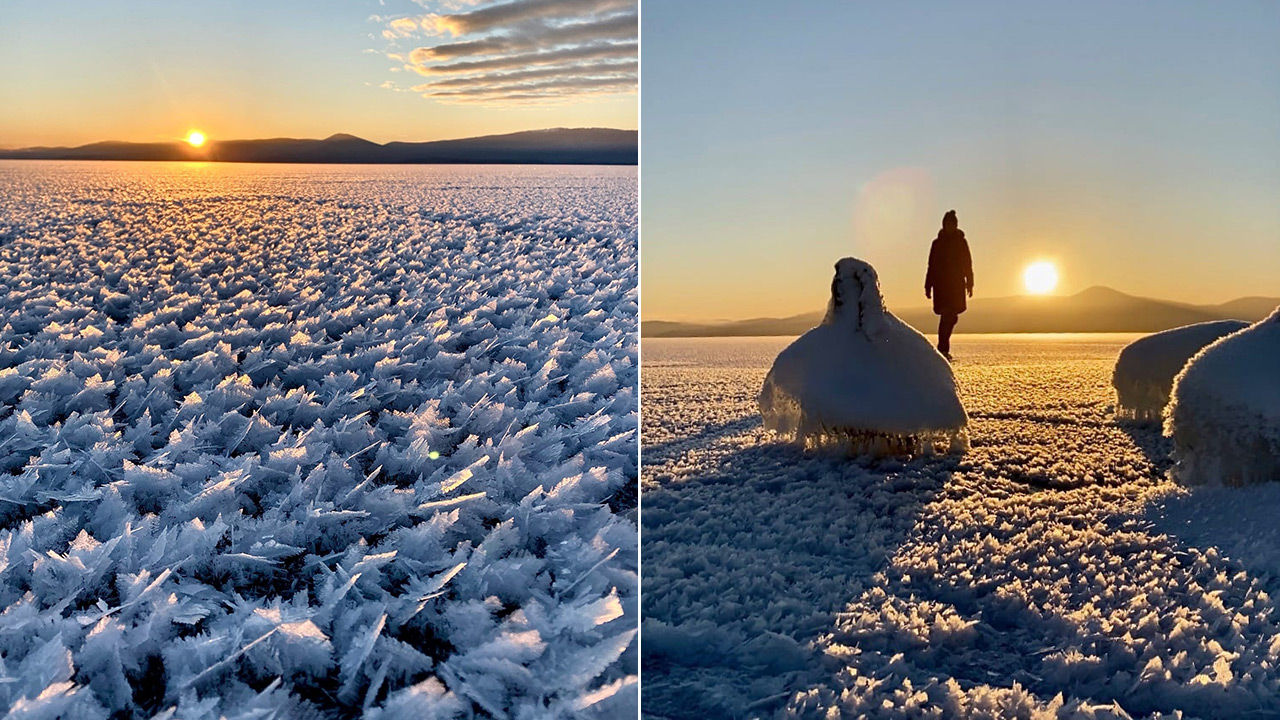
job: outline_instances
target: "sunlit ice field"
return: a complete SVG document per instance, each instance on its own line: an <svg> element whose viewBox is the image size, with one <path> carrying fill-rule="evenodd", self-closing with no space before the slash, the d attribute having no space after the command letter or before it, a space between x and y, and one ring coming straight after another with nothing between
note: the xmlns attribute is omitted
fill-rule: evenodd
<svg viewBox="0 0 1280 720"><path fill-rule="evenodd" d="M635 168L476 166L407 167L0 162L0 663L0 708L22 718L372 718L613 716L635 711L637 596L637 182Z"/></svg>
<svg viewBox="0 0 1280 720"><path fill-rule="evenodd" d="M1167 479L1169 442L1155 425L1135 425L1114 419L1111 371L1120 348L1141 335L956 335L954 367L970 419L971 448L966 455L869 462L796 449L762 430L755 397L776 354L794 338L647 339L643 340L642 479L643 710L646 717L1176 717L1280 717L1280 634L1274 597L1280 593L1280 532L1274 519L1280 496L1276 487L1180 489Z"/></svg>

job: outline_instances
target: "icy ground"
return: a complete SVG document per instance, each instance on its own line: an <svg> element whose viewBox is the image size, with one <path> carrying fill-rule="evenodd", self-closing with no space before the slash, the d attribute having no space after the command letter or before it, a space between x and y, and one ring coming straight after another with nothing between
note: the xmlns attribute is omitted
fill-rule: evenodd
<svg viewBox="0 0 1280 720"><path fill-rule="evenodd" d="M635 703L636 550L636 181L634 168L368 168L0 162L0 677L0 706L12 718L392 718L617 716Z"/></svg>
<svg viewBox="0 0 1280 720"><path fill-rule="evenodd" d="M1112 413L1111 370L1118 352L1134 335L956 337L956 370L970 421L972 447L966 456L868 465L801 452L763 432L753 399L773 357L791 338L644 340L642 547L643 564L642 701L645 717L1147 717L1280 717L1280 619L1272 596L1280 596L1280 490L1272 486L1182 489L1166 478L1170 444L1153 425L1117 424Z"/></svg>

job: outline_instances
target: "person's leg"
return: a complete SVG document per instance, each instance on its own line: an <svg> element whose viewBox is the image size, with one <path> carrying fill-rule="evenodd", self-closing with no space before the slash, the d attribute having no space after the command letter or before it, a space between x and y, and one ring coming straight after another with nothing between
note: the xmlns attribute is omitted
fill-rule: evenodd
<svg viewBox="0 0 1280 720"><path fill-rule="evenodd" d="M944 314L940 317L938 334L938 350L943 354L949 356L950 342L951 335L958 321L958 315L950 313Z"/></svg>

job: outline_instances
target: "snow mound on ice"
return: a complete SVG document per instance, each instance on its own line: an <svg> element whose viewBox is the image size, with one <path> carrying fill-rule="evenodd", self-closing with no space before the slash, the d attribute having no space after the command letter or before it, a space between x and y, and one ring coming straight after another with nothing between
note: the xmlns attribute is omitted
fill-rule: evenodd
<svg viewBox="0 0 1280 720"><path fill-rule="evenodd" d="M1280 479L1280 310L1279 306L1270 316L1247 329L1223 338L1206 347L1191 359L1175 379L1170 404L1166 410L1164 431L1173 441L1173 478L1185 484L1218 483L1236 485Z"/></svg>
<svg viewBox="0 0 1280 720"><path fill-rule="evenodd" d="M963 449L967 419L950 365L925 337L885 309L874 268L859 259L845 258L836 263L828 311L821 324L804 334L779 354L765 380L758 401L766 428L810 446L841 446L852 453L876 455L927 452L939 441L947 440L952 449Z"/></svg>
<svg viewBox="0 0 1280 720"><path fill-rule="evenodd" d="M1194 324L1168 330L1143 337L1122 349L1116 362L1112 378L1117 400L1116 412L1119 417L1133 420L1158 422L1169 397L1174 378L1192 356L1202 348L1220 338L1248 327L1248 322L1237 320L1222 320Z"/></svg>

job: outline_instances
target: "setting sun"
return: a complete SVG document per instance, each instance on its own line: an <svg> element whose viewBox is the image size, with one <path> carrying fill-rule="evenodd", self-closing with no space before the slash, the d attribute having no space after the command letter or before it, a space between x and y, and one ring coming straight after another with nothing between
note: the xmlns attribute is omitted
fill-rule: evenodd
<svg viewBox="0 0 1280 720"><path fill-rule="evenodd" d="M1058 274L1056 268L1051 262L1039 261L1033 263L1026 268L1023 275L1024 285L1027 291L1032 294L1045 294L1050 292L1056 287L1058 280Z"/></svg>
<svg viewBox="0 0 1280 720"><path fill-rule="evenodd" d="M185 140L193 147L200 147L206 142L206 136L200 131L192 130Z"/></svg>

